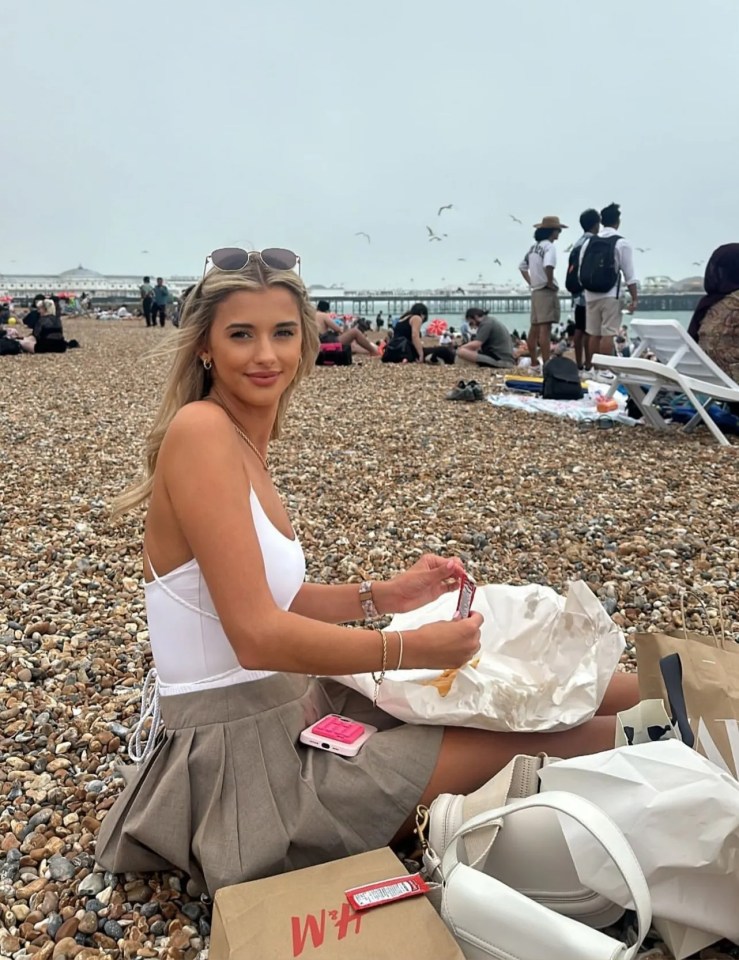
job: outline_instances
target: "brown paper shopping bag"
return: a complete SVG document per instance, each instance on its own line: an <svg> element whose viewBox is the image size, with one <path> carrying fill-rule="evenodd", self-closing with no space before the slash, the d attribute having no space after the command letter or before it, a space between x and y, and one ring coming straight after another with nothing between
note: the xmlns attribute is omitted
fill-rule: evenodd
<svg viewBox="0 0 739 960"><path fill-rule="evenodd" d="M285 874L220 889L215 896L209 960L371 960L464 960L463 955L446 927L424 895L356 913L350 906L344 892L356 886L401 876L408 873L388 847L356 856Z"/></svg>
<svg viewBox="0 0 739 960"><path fill-rule="evenodd" d="M695 748L714 763L735 777L739 775L739 645L729 638L681 632L677 633L649 633L636 635L636 643L639 685L642 698L663 698L667 704L669 700L659 661L672 654L679 654L682 671L682 681L687 719L695 739Z"/></svg>

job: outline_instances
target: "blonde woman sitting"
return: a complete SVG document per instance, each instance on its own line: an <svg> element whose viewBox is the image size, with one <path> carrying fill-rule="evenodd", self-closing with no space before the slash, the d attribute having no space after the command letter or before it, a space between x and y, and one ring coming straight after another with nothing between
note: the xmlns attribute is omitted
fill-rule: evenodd
<svg viewBox="0 0 739 960"><path fill-rule="evenodd" d="M536 736L401 724L360 695L322 677L398 668L457 668L472 658L479 648L481 617L435 623L403 634L339 626L366 616L414 609L457 587L462 570L459 561L428 556L388 581L362 585L306 583L304 553L269 473L268 446L280 434L296 384L312 369L318 342L315 313L289 251L237 252L213 252L214 267L187 297L163 399L148 440L146 478L120 498L120 512L147 503L143 549L150 641L158 679L149 676L145 693L155 726L145 744L134 738L131 751L139 763L122 794L103 819L95 853L102 867L118 872L182 869L201 892L377 848L409 833L415 806L445 792L471 792L518 754L546 750L562 758L612 746L615 718L603 715L570 732ZM331 712L379 727L353 759L301 745L300 731ZM603 710L610 714L638 699L633 677L607 695Z"/></svg>

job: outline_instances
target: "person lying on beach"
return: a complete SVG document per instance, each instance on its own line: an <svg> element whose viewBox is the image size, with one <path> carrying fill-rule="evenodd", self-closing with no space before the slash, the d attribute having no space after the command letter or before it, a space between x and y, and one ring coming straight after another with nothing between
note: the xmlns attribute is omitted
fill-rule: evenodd
<svg viewBox="0 0 739 960"><path fill-rule="evenodd" d="M319 338L321 342L339 342L345 346L350 345L353 352L362 351L374 357L379 356L379 350L365 335L359 328L355 327L345 330L341 324L330 315L330 304L324 300L320 300L316 309L316 319L318 326Z"/></svg>
<svg viewBox="0 0 739 960"><path fill-rule="evenodd" d="M634 675L615 675L596 718L572 730L539 735L403 724L329 676L374 671L380 681L387 670L421 668L454 669L474 659L480 646L481 615L429 624L402 634L340 624L418 608L459 587L462 562L426 554L410 569L386 581L324 584L305 581L306 557L270 473L269 443L282 434L294 389L313 368L318 345L315 310L284 249L278 267L268 265L259 253L249 253L245 267L227 271L214 266L189 295L168 353L172 360L159 411L148 436L145 477L118 499L118 513L148 505L142 542L149 637L156 674L147 680L142 724L157 718L144 747L136 736L129 748L140 762L115 804L103 815L95 857L102 868L116 872L181 869L200 893L377 848L410 835L417 803L428 804L442 792L467 793L484 784L516 755L544 751L561 758L612 748L616 713L639 701ZM308 725L334 712L379 728L351 760L303 745L298 737Z"/></svg>

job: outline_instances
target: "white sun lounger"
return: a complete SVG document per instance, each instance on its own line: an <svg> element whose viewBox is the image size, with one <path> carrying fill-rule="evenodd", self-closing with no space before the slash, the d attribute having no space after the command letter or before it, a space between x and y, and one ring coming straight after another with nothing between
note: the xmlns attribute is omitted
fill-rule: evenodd
<svg viewBox="0 0 739 960"><path fill-rule="evenodd" d="M595 355L592 362L595 367L609 369L617 376L608 393L609 398L622 385L639 408L647 422L656 428L663 429L669 426L653 403L661 390L685 394L697 412L684 428L689 433L702 421L721 445L728 445L729 441L705 409L713 399L739 404L739 387L700 347L689 335L686 329L675 320L635 320L631 324L631 333L640 340L633 354L630 358L601 355ZM659 362L643 359L646 353L653 353Z"/></svg>

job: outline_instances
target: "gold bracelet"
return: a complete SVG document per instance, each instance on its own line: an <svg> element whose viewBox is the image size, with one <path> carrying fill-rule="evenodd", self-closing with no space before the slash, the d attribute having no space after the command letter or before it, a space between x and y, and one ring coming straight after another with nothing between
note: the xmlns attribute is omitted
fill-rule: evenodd
<svg viewBox="0 0 739 960"><path fill-rule="evenodd" d="M403 656L403 635L401 631L396 631L399 639L399 657L397 666L395 670L400 670L401 668Z"/></svg>
<svg viewBox="0 0 739 960"><path fill-rule="evenodd" d="M378 678L373 670L371 675L375 685L373 700L373 706L377 707L377 701L379 693L380 687L384 680L387 667L387 655L388 649L387 638L385 632L381 630L379 632L382 639L382 662L380 677Z"/></svg>

